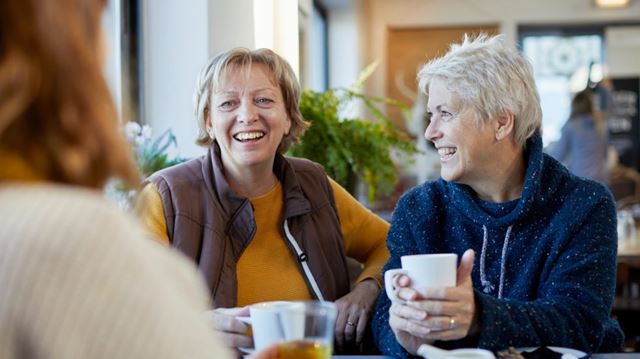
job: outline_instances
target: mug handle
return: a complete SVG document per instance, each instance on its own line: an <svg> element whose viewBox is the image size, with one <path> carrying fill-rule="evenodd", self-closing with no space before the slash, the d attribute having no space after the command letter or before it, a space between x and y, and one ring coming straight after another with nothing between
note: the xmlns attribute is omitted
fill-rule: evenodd
<svg viewBox="0 0 640 359"><path fill-rule="evenodd" d="M245 317L235 317L235 319L239 321L247 324L250 325L252 324L251 317L249 316ZM238 348L242 353L247 354L253 354L255 350L254 348ZM252 336L251 333L250 336Z"/></svg>
<svg viewBox="0 0 640 359"><path fill-rule="evenodd" d="M235 317L235 319L239 321L250 325L252 324L250 315L247 317Z"/></svg>
<svg viewBox="0 0 640 359"><path fill-rule="evenodd" d="M397 297L395 292L395 288L393 284L393 279L395 275L402 274L407 275L409 271L399 268L395 269L391 269L386 271L384 276L385 290L388 297L392 302L402 302L402 300Z"/></svg>

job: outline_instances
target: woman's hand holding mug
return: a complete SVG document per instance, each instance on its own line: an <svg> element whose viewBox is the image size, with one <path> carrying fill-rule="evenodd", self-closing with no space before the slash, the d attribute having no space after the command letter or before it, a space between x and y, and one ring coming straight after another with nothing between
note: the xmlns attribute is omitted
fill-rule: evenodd
<svg viewBox="0 0 640 359"><path fill-rule="evenodd" d="M456 265L457 255L453 261L453 269L447 264L440 263L434 267L424 264L430 259L401 258L404 272L385 272L385 286L387 294L392 301L389 323L399 343L411 353L416 354L420 345L426 343L430 344L437 340L451 340L463 338L468 335L474 323L475 305L471 275L475 253L471 250L467 250L463 255L460 266L456 272ZM433 274L437 274L438 281L430 282L425 282L429 276L434 278ZM449 282L438 285L432 285L428 283L441 283L441 278L447 278ZM422 264L412 263L412 259ZM451 276L453 276L453 285L451 285Z"/></svg>
<svg viewBox="0 0 640 359"><path fill-rule="evenodd" d="M239 348L253 348L254 345L252 337L248 335L249 325L237 319L237 317L245 317L249 316L249 306L244 307L228 308L218 308L207 312L214 329L220 332L221 338L223 342L236 351L236 354L241 355Z"/></svg>

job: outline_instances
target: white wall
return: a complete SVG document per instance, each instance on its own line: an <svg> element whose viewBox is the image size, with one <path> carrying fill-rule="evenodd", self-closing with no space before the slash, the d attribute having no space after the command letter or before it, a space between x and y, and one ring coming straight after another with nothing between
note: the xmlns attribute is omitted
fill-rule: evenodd
<svg viewBox="0 0 640 359"><path fill-rule="evenodd" d="M354 82L360 72L366 65L364 61L364 42L368 40L364 34L362 27L365 20L363 15L362 0L354 0L343 3L338 6L334 5L328 8L328 34L329 52L328 56L329 60L329 87L348 87Z"/></svg>
<svg viewBox="0 0 640 359"><path fill-rule="evenodd" d="M121 10L121 0L108 0L102 20L102 25L105 37L106 54L105 73L105 77L110 90L119 115L122 117L122 106L123 102L122 93L122 83L120 74L122 70L121 53L121 28L119 15Z"/></svg>
<svg viewBox="0 0 640 359"><path fill-rule="evenodd" d="M168 128L172 129L177 138L179 146L179 155L185 157L194 157L204 153L204 149L194 144L197 133L197 127L193 113L192 99L196 80L201 68L214 56L233 47L256 48L254 16L254 0L191 0L187 2L175 0L143 0L143 54L144 102L143 106L145 122L151 125L155 136L159 135ZM297 71L298 43L297 0L273 0L273 49L288 59Z"/></svg>
<svg viewBox="0 0 640 359"><path fill-rule="evenodd" d="M235 47L244 47L253 48L255 41L254 35L253 12L253 0L209 0L208 18L204 20L208 22L208 31L209 35L207 44L209 48L209 58Z"/></svg>
<svg viewBox="0 0 640 359"><path fill-rule="evenodd" d="M607 40L607 60L609 75L613 78L640 76L640 26L624 26L620 27L611 27L606 29L605 36Z"/></svg>
<svg viewBox="0 0 640 359"><path fill-rule="evenodd" d="M183 1L167 0L143 0L143 15L142 24L144 36L143 45L143 57L144 121L153 127L153 135L157 136L170 127L178 139L179 156L190 157L197 156L205 151L194 143L197 134L192 102L195 80L200 69L206 62L209 56L208 41L208 0L190 0L188 7Z"/></svg>

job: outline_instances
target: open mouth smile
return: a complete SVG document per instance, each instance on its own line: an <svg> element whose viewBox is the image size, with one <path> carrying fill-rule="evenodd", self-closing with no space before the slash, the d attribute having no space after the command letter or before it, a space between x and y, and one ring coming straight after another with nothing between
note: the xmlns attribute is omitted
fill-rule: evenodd
<svg viewBox="0 0 640 359"><path fill-rule="evenodd" d="M438 148L438 153L442 162L446 161L453 157L456 154L457 150L455 147L440 147L442 148Z"/></svg>
<svg viewBox="0 0 640 359"><path fill-rule="evenodd" d="M238 133L234 135L233 136L234 139L240 142L245 142L256 141L260 139L265 136L265 133L261 131L253 131L251 132L244 132Z"/></svg>

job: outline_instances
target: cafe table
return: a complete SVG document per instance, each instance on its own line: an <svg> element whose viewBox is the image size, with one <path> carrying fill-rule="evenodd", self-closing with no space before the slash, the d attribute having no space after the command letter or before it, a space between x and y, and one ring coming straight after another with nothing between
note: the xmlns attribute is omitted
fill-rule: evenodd
<svg viewBox="0 0 640 359"><path fill-rule="evenodd" d="M604 353L594 354L590 357L593 359L640 359L640 353L610 353L612 354ZM335 355L331 357L334 359L394 359L393 357L380 355L360 355L362 356L354 355Z"/></svg>
<svg viewBox="0 0 640 359"><path fill-rule="evenodd" d="M640 266L640 230L638 230L638 237L636 240L632 241L627 240L623 241L618 241L618 251L617 255L618 263L623 263L628 264L634 266Z"/></svg>

